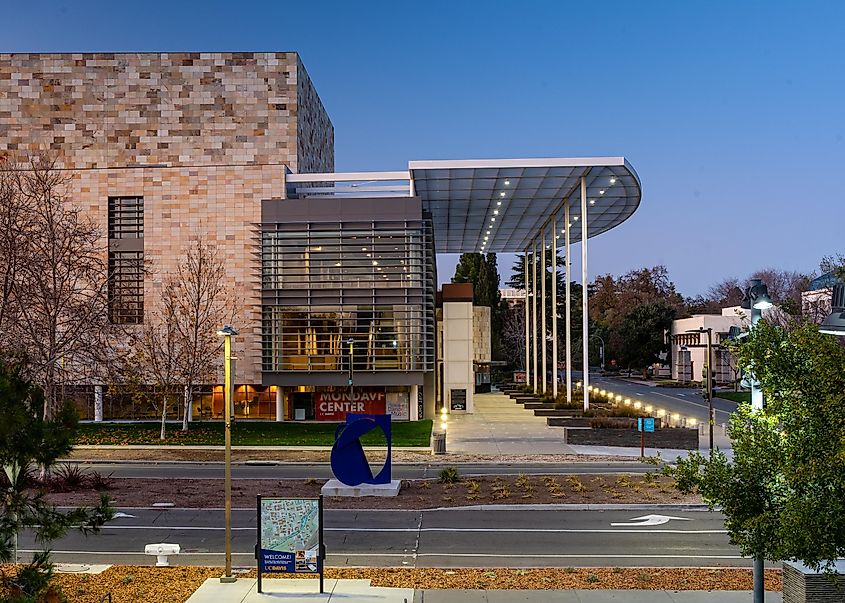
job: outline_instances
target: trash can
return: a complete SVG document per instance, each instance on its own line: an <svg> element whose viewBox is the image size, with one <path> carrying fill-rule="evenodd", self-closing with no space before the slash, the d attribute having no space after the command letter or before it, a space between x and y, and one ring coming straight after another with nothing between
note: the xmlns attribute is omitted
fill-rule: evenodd
<svg viewBox="0 0 845 603"><path fill-rule="evenodd" d="M431 438L431 443L432 455L446 454L446 432L433 432Z"/></svg>

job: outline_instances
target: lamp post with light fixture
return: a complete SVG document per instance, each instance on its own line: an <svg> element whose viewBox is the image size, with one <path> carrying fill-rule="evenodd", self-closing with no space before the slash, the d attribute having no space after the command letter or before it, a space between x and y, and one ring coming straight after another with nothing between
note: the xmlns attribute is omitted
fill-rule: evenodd
<svg viewBox="0 0 845 603"><path fill-rule="evenodd" d="M773 303L768 293L767 285L760 279L752 279L750 285L746 290L742 308L750 310L751 322L751 330L762 319L762 311L772 307ZM751 384L751 404L753 410L762 410L764 404L762 391L759 383L752 375Z"/></svg>
<svg viewBox="0 0 845 603"><path fill-rule="evenodd" d="M232 576L231 518L231 428L233 393L231 338L239 333L230 325L226 325L221 329L217 331L217 336L224 336L224 418L225 440L224 465L224 482L225 550L225 573L219 580L223 583L232 583L237 579Z"/></svg>

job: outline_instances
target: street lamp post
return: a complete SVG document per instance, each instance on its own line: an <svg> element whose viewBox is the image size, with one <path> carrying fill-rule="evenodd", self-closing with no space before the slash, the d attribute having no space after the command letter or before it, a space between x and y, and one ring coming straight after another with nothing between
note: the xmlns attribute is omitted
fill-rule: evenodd
<svg viewBox="0 0 845 603"><path fill-rule="evenodd" d="M712 367L712 328L707 328L701 327L698 329L685 331L688 333L700 333L707 332L706 360L707 358L705 377L705 390L708 402L709 445L710 454L712 457L714 446L714 434L715 412L713 404L713 397L712 378L714 374Z"/></svg>
<svg viewBox="0 0 845 603"><path fill-rule="evenodd" d="M349 355L348 380L350 405L353 401L354 397L353 383L354 373L354 339L350 337L347 340Z"/></svg>
<svg viewBox="0 0 845 603"><path fill-rule="evenodd" d="M772 307L773 303L768 293L767 285L763 283L761 279L752 279L750 285L746 290L742 307L749 310L751 315L751 330L762 318L762 311ZM753 562L753 597L754 603L764 603L764 558L755 555ZM764 406L763 396L759 381L751 374L751 401L752 411L762 411Z"/></svg>
<svg viewBox="0 0 845 603"><path fill-rule="evenodd" d="M603 372L605 369L605 343L602 337L597 334L593 334L589 339L595 338L599 340L601 345L600 346L600 367Z"/></svg>
<svg viewBox="0 0 845 603"><path fill-rule="evenodd" d="M773 303L768 293L767 285L763 283L761 279L752 279L751 284L746 290L742 306L744 308L750 310L752 328L762 319L762 311L772 307ZM751 401L752 409L756 411L763 409L763 397L759 382L752 375L751 382Z"/></svg>
<svg viewBox="0 0 845 603"><path fill-rule="evenodd" d="M236 578L232 576L231 515L231 427L233 395L231 363L232 359L231 348L231 337L239 333L230 325L226 325L221 329L217 331L217 336L224 336L224 413L225 435L224 470L224 492L225 500L224 504L225 526L225 574L219 579L223 583L230 583L235 582Z"/></svg>

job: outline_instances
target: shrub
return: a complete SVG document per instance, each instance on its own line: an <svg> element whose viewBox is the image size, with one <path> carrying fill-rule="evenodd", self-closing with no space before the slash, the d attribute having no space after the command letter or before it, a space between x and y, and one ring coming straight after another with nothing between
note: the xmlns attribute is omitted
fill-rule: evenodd
<svg viewBox="0 0 845 603"><path fill-rule="evenodd" d="M439 476L439 483L451 484L460 481L460 476L457 468L453 467L446 467L440 471Z"/></svg>
<svg viewBox="0 0 845 603"><path fill-rule="evenodd" d="M95 470L88 475L89 484L91 488L97 491L104 491L111 490L114 486L112 477L113 473L110 473L105 476Z"/></svg>
<svg viewBox="0 0 845 603"><path fill-rule="evenodd" d="M52 481L52 486L57 490L63 492L69 492L78 490L84 487L88 477L83 469L77 464L65 464L60 466L53 472Z"/></svg>

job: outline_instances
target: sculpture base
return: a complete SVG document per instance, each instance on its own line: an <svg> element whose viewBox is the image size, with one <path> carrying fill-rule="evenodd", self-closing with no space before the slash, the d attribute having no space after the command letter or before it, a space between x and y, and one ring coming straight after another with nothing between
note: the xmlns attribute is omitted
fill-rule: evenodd
<svg viewBox="0 0 845 603"><path fill-rule="evenodd" d="M385 484L361 484L357 486L350 486L343 483L336 479L331 479L323 485L321 492L323 496L356 497L376 496L381 497L394 497L398 495L401 487L401 480L393 480L389 483Z"/></svg>

